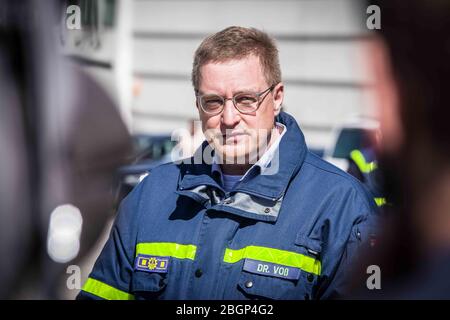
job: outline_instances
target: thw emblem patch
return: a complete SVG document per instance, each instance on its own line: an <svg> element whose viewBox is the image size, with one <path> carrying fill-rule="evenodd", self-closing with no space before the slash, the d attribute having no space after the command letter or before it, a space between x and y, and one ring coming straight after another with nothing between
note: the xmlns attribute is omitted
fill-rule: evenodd
<svg viewBox="0 0 450 320"><path fill-rule="evenodd" d="M138 254L135 260L135 270L143 271L148 272L167 273L170 259L169 257L151 256L148 255Z"/></svg>

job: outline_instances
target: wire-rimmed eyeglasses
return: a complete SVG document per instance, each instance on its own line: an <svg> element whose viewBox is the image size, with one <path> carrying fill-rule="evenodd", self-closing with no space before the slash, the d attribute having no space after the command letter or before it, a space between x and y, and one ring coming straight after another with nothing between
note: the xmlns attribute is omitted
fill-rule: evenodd
<svg viewBox="0 0 450 320"><path fill-rule="evenodd" d="M215 115L219 114L223 111L225 104L226 100L232 100L233 104L238 111L244 114L250 114L256 112L268 93L272 91L275 85L273 85L263 91L258 93L250 92L241 92L237 94L230 98L226 98L216 94L210 94L196 95L199 104L202 110L207 114L211 115Z"/></svg>

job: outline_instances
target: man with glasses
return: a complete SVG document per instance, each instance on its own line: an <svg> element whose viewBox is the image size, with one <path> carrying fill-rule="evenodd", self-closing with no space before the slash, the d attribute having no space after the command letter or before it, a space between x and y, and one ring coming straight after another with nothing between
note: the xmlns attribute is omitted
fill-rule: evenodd
<svg viewBox="0 0 450 320"><path fill-rule="evenodd" d="M284 91L278 59L278 51L272 39L265 33L255 29L231 27L205 38L195 53L192 76L198 110L206 140L193 158L155 168L132 192L123 202L109 239L78 298L127 299L325 299L341 294L351 259L371 235L376 205L356 179L311 154L307 149L303 135L294 118L280 110L284 96Z"/></svg>

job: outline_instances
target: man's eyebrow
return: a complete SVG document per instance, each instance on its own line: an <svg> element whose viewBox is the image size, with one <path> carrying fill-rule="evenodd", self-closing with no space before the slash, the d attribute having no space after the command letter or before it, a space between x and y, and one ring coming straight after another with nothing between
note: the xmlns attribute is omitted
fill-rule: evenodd
<svg viewBox="0 0 450 320"><path fill-rule="evenodd" d="M238 91L234 92L234 95L242 93L254 93L258 92L258 90L254 88L250 88L246 89L241 89Z"/></svg>
<svg viewBox="0 0 450 320"><path fill-rule="evenodd" d="M259 91L255 88L247 88L245 89L240 89L237 91L233 92L233 96L238 94L245 93L255 93ZM206 92L206 93L199 90L198 93L200 95L217 95L221 96L222 95L216 92Z"/></svg>

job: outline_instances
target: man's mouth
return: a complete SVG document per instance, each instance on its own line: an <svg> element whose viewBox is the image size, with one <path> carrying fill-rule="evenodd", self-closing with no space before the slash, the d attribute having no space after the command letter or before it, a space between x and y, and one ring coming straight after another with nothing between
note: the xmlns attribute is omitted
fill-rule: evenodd
<svg viewBox="0 0 450 320"><path fill-rule="evenodd" d="M227 132L227 133L222 135L222 137L224 144L236 143L240 141L243 137L247 135L244 131L240 130L241 131Z"/></svg>

